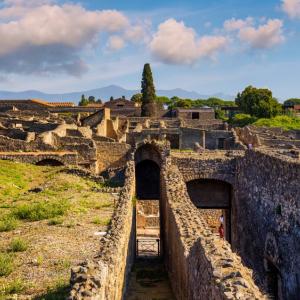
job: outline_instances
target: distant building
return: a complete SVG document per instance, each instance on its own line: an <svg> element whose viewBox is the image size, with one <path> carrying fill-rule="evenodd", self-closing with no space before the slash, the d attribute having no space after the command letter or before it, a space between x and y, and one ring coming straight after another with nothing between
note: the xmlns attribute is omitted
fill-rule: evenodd
<svg viewBox="0 0 300 300"><path fill-rule="evenodd" d="M43 110L52 108L57 107L73 107L76 105L72 102L48 102L38 99L28 99L26 100L0 100L0 109L1 111L14 110Z"/></svg>
<svg viewBox="0 0 300 300"><path fill-rule="evenodd" d="M198 108L187 108L189 109L183 108L177 108L172 111L172 117L185 119L202 120L211 120L215 119L215 113L213 108L207 107L202 107Z"/></svg>
<svg viewBox="0 0 300 300"><path fill-rule="evenodd" d="M119 98L117 99L111 100L104 103L104 108L109 108L112 116L119 116L136 117L140 117L141 113L141 110L140 105L132 101L123 98Z"/></svg>

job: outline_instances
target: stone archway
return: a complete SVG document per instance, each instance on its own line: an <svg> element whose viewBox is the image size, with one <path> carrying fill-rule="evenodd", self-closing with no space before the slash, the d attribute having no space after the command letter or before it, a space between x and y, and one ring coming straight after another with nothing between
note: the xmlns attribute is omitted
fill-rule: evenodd
<svg viewBox="0 0 300 300"><path fill-rule="evenodd" d="M232 185L224 181L215 179L196 179L186 182L187 190L190 198L193 203L199 210L201 214L211 228L213 232L218 233L219 226L221 225L221 219L223 219L224 235L227 241L231 242L231 213L232 191Z"/></svg>
<svg viewBox="0 0 300 300"><path fill-rule="evenodd" d="M160 178L161 166L163 162L161 151L154 141L144 143L137 147L134 157L135 160L136 190L137 201L136 206L136 218L137 248L137 255L148 256L156 255L160 253L161 230L160 185ZM146 248L154 251L144 251Z"/></svg>

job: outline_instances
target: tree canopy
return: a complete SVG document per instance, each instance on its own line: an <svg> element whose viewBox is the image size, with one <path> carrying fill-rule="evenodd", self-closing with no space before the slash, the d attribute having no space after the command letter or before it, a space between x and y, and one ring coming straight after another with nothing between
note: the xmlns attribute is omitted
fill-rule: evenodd
<svg viewBox="0 0 300 300"><path fill-rule="evenodd" d="M144 67L142 77L141 87L142 99L142 103L152 103L155 101L156 97L155 90L151 68L149 63L148 63L144 65Z"/></svg>
<svg viewBox="0 0 300 300"><path fill-rule="evenodd" d="M101 99L95 100L97 99L93 96L89 96L88 99L86 98L84 94L81 96L81 100L79 102L79 106L86 106L92 103L102 104L102 100Z"/></svg>
<svg viewBox="0 0 300 300"><path fill-rule="evenodd" d="M268 118L273 117L281 113L282 108L280 104L278 103L277 99L273 98L272 93L269 89L264 89L256 88L251 86L247 86L242 93L238 93L237 98L236 96L235 102L243 113L260 118Z"/></svg>
<svg viewBox="0 0 300 300"><path fill-rule="evenodd" d="M291 106L295 105L300 104L300 99L298 98L289 98L291 99L286 99L288 100L284 101L284 105L287 106Z"/></svg>
<svg viewBox="0 0 300 300"><path fill-rule="evenodd" d="M156 110L155 106L156 102L156 97L155 90L151 68L149 63L145 63L142 76L141 88L142 98L142 116L151 116L155 115L155 110Z"/></svg>
<svg viewBox="0 0 300 300"><path fill-rule="evenodd" d="M138 94L134 94L131 98L131 102L132 101L136 103L141 103L142 101L142 94L140 93L136 93Z"/></svg>

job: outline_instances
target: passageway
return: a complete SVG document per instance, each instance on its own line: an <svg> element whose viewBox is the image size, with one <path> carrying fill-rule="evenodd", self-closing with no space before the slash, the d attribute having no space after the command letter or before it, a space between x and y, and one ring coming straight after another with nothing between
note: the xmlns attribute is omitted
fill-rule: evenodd
<svg viewBox="0 0 300 300"><path fill-rule="evenodd" d="M156 258L157 259L138 260L135 264L129 280L129 284L127 294L125 297L126 300L151 300L155 299L168 300L175 300L170 285L166 271L162 262L160 259Z"/></svg>
<svg viewBox="0 0 300 300"><path fill-rule="evenodd" d="M198 209L200 213L214 233L219 235L220 229L221 224L222 224L224 235L227 241L231 242L231 204L232 186L228 183L220 180L210 179L198 179L187 182L187 189L191 200Z"/></svg>
<svg viewBox="0 0 300 300"><path fill-rule="evenodd" d="M128 291L124 299L131 300L164 299L170 300L175 299L172 294L168 277L164 267L163 260L161 226L160 187L160 168L161 158L159 153L155 148L150 145L144 145L137 150L135 155L136 169L136 219L136 260L130 275Z"/></svg>

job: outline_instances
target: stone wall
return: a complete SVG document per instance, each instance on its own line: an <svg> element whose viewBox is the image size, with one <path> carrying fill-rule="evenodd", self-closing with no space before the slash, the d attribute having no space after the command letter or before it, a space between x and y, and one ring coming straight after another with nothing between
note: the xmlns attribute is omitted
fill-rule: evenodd
<svg viewBox="0 0 300 300"><path fill-rule="evenodd" d="M234 244L247 265L255 270L258 282L263 286L267 286L268 276L268 261L278 270L279 299L299 299L300 291L300 205L299 191L300 160L281 156L271 151L255 150L249 150L244 157L237 161L237 183L235 199L237 208L235 223L232 227L236 229Z"/></svg>
<svg viewBox="0 0 300 300"><path fill-rule="evenodd" d="M52 160L57 161L63 164L64 165L72 166L76 166L77 164L77 153L71 152L28 152L22 153L14 152L16 153L10 152L6 152L4 153L0 152L0 159L5 160L9 160L18 161L23 163L27 163L36 164L44 160Z"/></svg>
<svg viewBox="0 0 300 300"><path fill-rule="evenodd" d="M98 172L100 172L104 171L109 168L119 168L125 166L128 156L129 150L131 149L130 145L124 143L110 142L102 142L96 141L97 154L97 158Z"/></svg>
<svg viewBox="0 0 300 300"><path fill-rule="evenodd" d="M178 167L183 177L185 182L197 179L212 179L221 180L234 185L235 183L236 162L238 158L244 154L244 151L231 150L227 151L211 151L207 150L201 153L189 152L172 152L171 156L172 160L172 164Z"/></svg>
<svg viewBox="0 0 300 300"><path fill-rule="evenodd" d="M127 278L133 262L135 254L135 212L132 201L135 189L134 164L131 160L127 165L125 180L125 184L120 194L119 200L117 203L109 230L105 236L101 238L100 245L95 245L95 249L99 249L97 254L92 261L87 261L78 266L72 268L71 275L71 291L68 300L117 300L122 299L126 290Z"/></svg>
<svg viewBox="0 0 300 300"><path fill-rule="evenodd" d="M194 205L190 201L183 178L176 166L171 166L167 163L167 167L163 169L161 178L162 196L161 203L162 209L163 231L162 235L163 241L163 252L165 256L165 261L173 290L177 300L204 299L266 299L254 283L251 271L242 265L241 258L232 252L228 243L212 233Z"/></svg>

